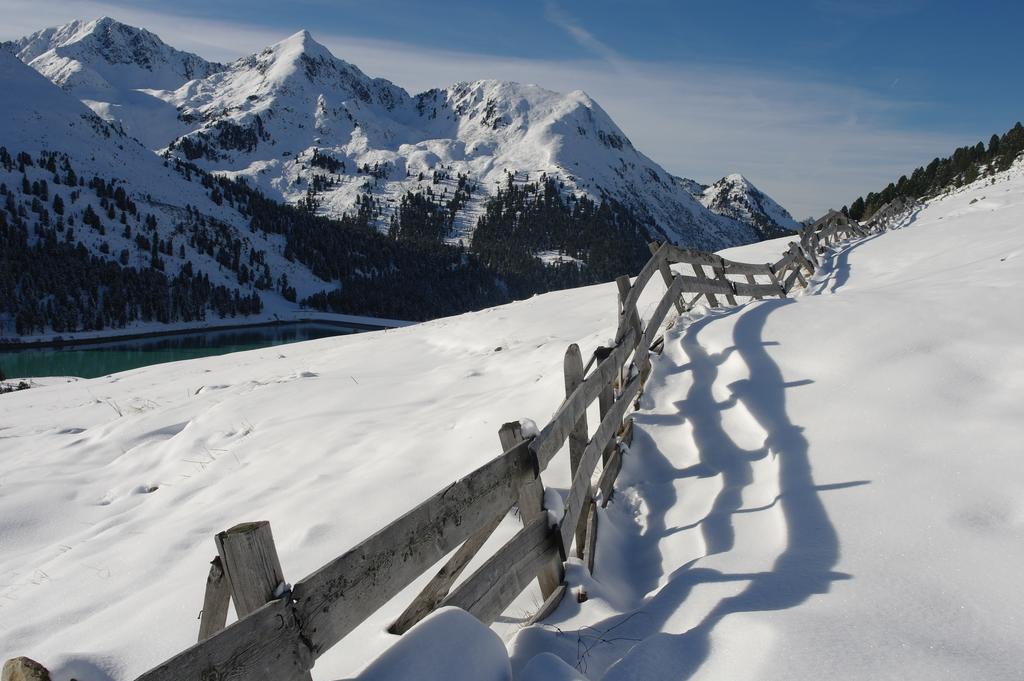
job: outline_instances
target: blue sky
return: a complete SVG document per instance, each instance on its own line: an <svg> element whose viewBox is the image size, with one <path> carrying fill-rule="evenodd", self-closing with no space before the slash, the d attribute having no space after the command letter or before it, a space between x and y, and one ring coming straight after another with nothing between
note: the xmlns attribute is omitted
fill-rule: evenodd
<svg viewBox="0 0 1024 681"><path fill-rule="evenodd" d="M584 89L607 110L639 149L674 173L708 182L730 172L742 172L800 218L839 206L954 148L1004 131L1024 116L1021 33L1024 3L909 0L696 3L661 0L617 0L509 2L362 0L217 1L181 0L0 0L0 40L75 18L106 15L153 30L171 44L221 61L248 53L306 27L339 57L414 91L458 81L490 77L536 83L559 91Z"/></svg>

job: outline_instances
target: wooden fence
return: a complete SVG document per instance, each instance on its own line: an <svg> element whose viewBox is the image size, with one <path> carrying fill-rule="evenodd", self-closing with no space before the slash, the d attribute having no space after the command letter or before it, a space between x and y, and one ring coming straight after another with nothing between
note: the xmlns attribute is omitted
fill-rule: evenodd
<svg viewBox="0 0 1024 681"><path fill-rule="evenodd" d="M308 679L315 660L445 556L452 554L389 630L400 635L439 606L459 606L485 623L492 623L535 578L545 599L534 620L550 614L565 593L563 564L569 555L579 557L593 572L597 527L597 504L607 505L633 426L628 413L641 393L651 365L650 355L662 348L662 324L672 308L682 313L702 301L713 308L745 299L784 297L818 269L820 255L837 242L883 229L907 207L894 204L883 207L871 221L862 224L834 211L802 230L777 263L756 264L734 262L712 253L683 249L667 243L651 243L652 256L634 280L618 278L619 313L614 345L597 349L585 365L578 345L568 347L564 357L565 399L538 433L524 433L519 422L506 423L499 431L502 453L448 486L287 590L268 522L241 523L215 537L217 552L207 582L198 643L142 675L138 681L181 681L185 679L230 679L241 681ZM560 522L552 526L543 504L544 490L541 475L567 443L572 480ZM457 579L512 507L518 507L523 528L456 587ZM667 289L649 318L643 321L637 307L640 296L657 273ZM591 430L586 411L596 400L600 420ZM229 600L233 599L239 620L225 627Z"/></svg>

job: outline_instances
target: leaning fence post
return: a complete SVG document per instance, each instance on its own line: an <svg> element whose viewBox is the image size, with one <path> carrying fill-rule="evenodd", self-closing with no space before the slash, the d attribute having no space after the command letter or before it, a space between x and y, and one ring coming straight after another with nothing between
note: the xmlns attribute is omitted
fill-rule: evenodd
<svg viewBox="0 0 1024 681"><path fill-rule="evenodd" d="M584 367L580 350L578 344L571 344L565 353L564 362L565 394L567 399L583 381ZM571 479L575 477L578 468L589 439L586 411L584 411L568 438L570 461ZM576 553L577 557L583 558L583 551L586 538L586 516L581 515L575 531ZM589 497L593 497L592 490Z"/></svg>
<svg viewBox="0 0 1024 681"><path fill-rule="evenodd" d="M625 306L631 290L631 282L628 276L624 275L615 279L618 291L618 302L619 318L615 342L617 344L624 343L628 333L627 329L632 327L636 332L632 350L637 346L640 340L642 326L636 305L627 310ZM624 387L628 374L628 362L618 369L618 385Z"/></svg>
<svg viewBox="0 0 1024 681"><path fill-rule="evenodd" d="M612 382L610 381L603 386L598 398L600 419L603 420L606 415L613 405L615 397ZM595 350L595 355L598 360L598 364L611 354L613 348L600 347ZM612 454L614 444L610 441L602 453L602 459L603 465L607 466Z"/></svg>
<svg viewBox="0 0 1024 681"><path fill-rule="evenodd" d="M671 289L674 279L670 266L667 259L663 259L659 264L659 270L667 288ZM673 302L678 313L681 314L685 311L685 305L680 294ZM649 249L652 254L652 258L656 254L660 247L659 242L649 242Z"/></svg>
<svg viewBox="0 0 1024 681"><path fill-rule="evenodd" d="M709 303L712 308L718 308L720 305L717 296L709 290L705 290L704 294ZM697 278L701 280L709 280L703 269L703 265L692 263L691 264Z"/></svg>
<svg viewBox="0 0 1024 681"><path fill-rule="evenodd" d="M218 554L211 562L211 567L207 580L198 638L198 642L204 641L225 627L230 597L230 585L224 571L221 558Z"/></svg>
<svg viewBox="0 0 1024 681"><path fill-rule="evenodd" d="M715 280L722 282L731 288L731 283L726 276L724 259L719 256L713 255L715 263L712 268L715 275ZM735 306L737 302L733 294L730 292L724 294L728 305Z"/></svg>
<svg viewBox="0 0 1024 681"><path fill-rule="evenodd" d="M778 297L783 298L787 297L787 293L773 264L768 264L768 273L772 283L774 285L779 289Z"/></svg>
<svg viewBox="0 0 1024 681"><path fill-rule="evenodd" d="M537 516L546 513L543 503L544 490L541 479L538 476L519 487L518 505L522 522L527 527ZM538 575L538 582L540 586L543 598L547 599L558 587L563 582L564 574L561 560L557 557L543 567ZM503 424L499 431L499 437L503 451L508 451L524 440L520 422L511 422Z"/></svg>
<svg viewBox="0 0 1024 681"><path fill-rule="evenodd" d="M237 615L240 620L281 595L279 590L286 585L268 520L239 524L216 535L215 540L219 556L229 583ZM311 674L307 671L295 677L311 681Z"/></svg>
<svg viewBox="0 0 1024 681"><path fill-rule="evenodd" d="M803 269L806 261L803 256L798 244L795 242L790 242L790 246L789 253L793 255L791 267L797 279L802 287L806 288L807 282L801 270ZM809 271L813 273L813 270L808 263L807 267Z"/></svg>
<svg viewBox="0 0 1024 681"><path fill-rule="evenodd" d="M501 513L465 541L446 564L439 571L388 629L391 634L403 634L438 607L445 597L449 594L451 587L504 518L505 514Z"/></svg>

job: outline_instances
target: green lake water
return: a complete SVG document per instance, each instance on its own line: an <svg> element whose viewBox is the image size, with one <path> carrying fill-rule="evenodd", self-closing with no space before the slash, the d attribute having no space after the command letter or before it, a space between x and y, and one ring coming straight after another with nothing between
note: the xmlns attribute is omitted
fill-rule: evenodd
<svg viewBox="0 0 1024 681"><path fill-rule="evenodd" d="M298 322L227 330L194 331L164 336L126 340L112 340L93 344L62 347L31 348L13 351L0 351L0 367L7 376L21 378L52 376L73 376L91 378L154 364L211 356L363 331L369 329L314 322Z"/></svg>

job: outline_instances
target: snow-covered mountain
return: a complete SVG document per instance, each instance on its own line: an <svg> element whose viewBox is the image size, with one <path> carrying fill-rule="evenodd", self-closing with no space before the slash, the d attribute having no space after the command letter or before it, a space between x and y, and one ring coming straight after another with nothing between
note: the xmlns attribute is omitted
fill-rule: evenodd
<svg viewBox="0 0 1024 681"><path fill-rule="evenodd" d="M597 199L608 194L653 221L656 230L674 241L709 247L757 239L750 227L705 211L690 195L676 188L669 174L633 147L629 140L597 103L580 90L564 95L535 86L495 81L463 83L413 96L386 80L370 78L356 67L337 58L304 30L205 79L189 82L172 93L158 93L177 107L183 120L195 122L195 128L181 139L170 142L173 150L190 156L211 170L244 174L259 180L259 186L293 203L305 197L313 174L327 174L332 184L317 191L321 209L332 215L352 209L358 193L370 193L380 198L385 219L391 206L408 191L444 190L462 174L487 190L505 182L507 172L521 183L545 174L564 182L568 191L584 192ZM471 235L484 191L471 201L454 237ZM313 150L345 166L332 173L311 163ZM442 175L439 189L434 181L435 173Z"/></svg>
<svg viewBox="0 0 1024 681"><path fill-rule="evenodd" d="M329 286L304 267L285 258L282 238L249 228L249 217L229 201L213 199L214 192L192 173L182 173L127 134L116 123L112 125L7 52L0 50L0 76L6 100L0 115L0 226L23 230L28 246L51 239L83 246L91 257L141 269L154 268L172 278L184 269L206 278L211 286L260 297L275 312L289 307L275 292L273 283L284 273L300 295L308 295ZM253 288L254 280L261 274L271 281L257 294ZM50 272L57 278L66 273Z"/></svg>
<svg viewBox="0 0 1024 681"><path fill-rule="evenodd" d="M754 212L705 208L697 183L676 178L638 151L599 105L581 91L561 95L533 85L493 81L463 83L415 95L335 57L305 31L224 66L172 48L148 31L103 18L49 29L0 45L0 79L9 103L0 114L0 239L19 264L15 278L0 279L0 336L38 337L207 319L207 315L292 316L304 305L322 311L400 319L422 319L454 314L549 290L605 280L640 267L647 257L646 242L653 237L704 250L757 241L767 235ZM473 242L469 254L443 242Z"/></svg>
<svg viewBox="0 0 1024 681"><path fill-rule="evenodd" d="M731 174L708 186L702 185L692 180L680 178L680 183L706 207L717 214L732 218L754 227L764 239L775 238L799 229L800 225L783 207L757 188L741 174Z"/></svg>
<svg viewBox="0 0 1024 681"><path fill-rule="evenodd" d="M17 40L0 44L62 88L82 100L106 120L120 122L126 130L152 148L169 135L182 134L185 129L177 120L177 111L147 93L149 89L172 90L193 79L206 77L223 69L223 65L209 62L194 54L177 50L167 45L151 32L123 24L107 17L90 21L78 20L62 26L43 30Z"/></svg>
<svg viewBox="0 0 1024 681"><path fill-rule="evenodd" d="M744 211L722 212L707 209L684 185L637 149L598 104L582 91L560 94L532 85L484 80L432 90L414 96L385 79L369 77L355 66L337 58L304 31L223 67L168 47L152 34L105 18L47 30L7 45L25 61L82 100L108 121L116 121L151 149L186 158L211 171L249 178L268 195L292 203L314 200L321 214L338 215L354 210L359 194L373 195L378 226L385 228L402 196L410 192L429 192L439 203L451 198L461 175L481 189L459 208L450 240L470 238L484 202L510 174L516 183L538 180L543 174L561 181L566 191L617 199L649 224L652 235L694 247L715 248L758 240L764 233L759 223L747 223Z"/></svg>

